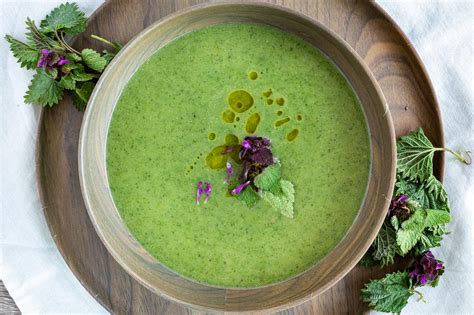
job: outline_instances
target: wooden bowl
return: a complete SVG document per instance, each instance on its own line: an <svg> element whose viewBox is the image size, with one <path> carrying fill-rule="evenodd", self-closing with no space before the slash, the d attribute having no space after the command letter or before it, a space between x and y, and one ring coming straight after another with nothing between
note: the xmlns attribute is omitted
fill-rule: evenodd
<svg viewBox="0 0 474 315"><path fill-rule="evenodd" d="M374 239L385 217L394 184L396 157L395 138L390 113L380 89L366 66L353 49L334 33L319 23L293 11L275 5L263 4L223 3L197 6L162 19L142 32L129 42L107 68L97 84L89 102L82 125L79 147L79 169L82 192L88 212L100 238L115 259L127 272L154 292L197 309L228 311L275 310L300 303L328 289L350 271L364 254ZM321 50L336 64L349 81L361 102L370 134L371 164L367 191L361 208L353 224L341 242L326 257L304 272L285 281L261 287L248 289L224 288L202 284L181 276L163 265L149 254L132 236L117 211L109 188L106 167L106 144L109 125L115 107L123 89L138 68L158 49L182 34L211 25L230 22L258 23L269 25L301 37Z"/></svg>

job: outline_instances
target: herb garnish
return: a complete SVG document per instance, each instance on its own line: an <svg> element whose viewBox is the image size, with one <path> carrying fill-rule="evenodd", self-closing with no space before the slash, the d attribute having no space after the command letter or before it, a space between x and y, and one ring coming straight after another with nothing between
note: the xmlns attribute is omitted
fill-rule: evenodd
<svg viewBox="0 0 474 315"><path fill-rule="evenodd" d="M121 48L121 44L107 40L95 35L90 36L112 47L112 51L105 50L101 53L89 48L84 49L80 52L71 47L67 41L71 37L85 31L87 21L84 13L80 11L76 3L65 3L54 9L40 23L38 28L34 21L28 18L26 22L26 43L18 40L9 35L4 36L10 45L10 50L22 67L31 70L36 69L36 73L31 81L29 88L24 97L26 103L52 107L60 102L66 91L71 95L74 106L79 110L83 110L86 105L98 78L106 66Z"/></svg>
<svg viewBox="0 0 474 315"><path fill-rule="evenodd" d="M466 164L470 164L471 160L468 151L465 157L449 149L441 148L435 148L423 132L421 128L414 132L399 139L397 143L397 175L394 193L385 221L375 240L359 264L367 266L379 264L385 266L393 263L396 256L409 256L416 259L414 264L406 271L387 274L383 279L370 281L362 291L362 299L379 311L399 313L407 303L410 296L417 292L422 299L422 295L413 288L428 284L434 288L445 269L441 261L436 260L429 249L438 246L446 233L446 225L451 220L447 194L442 185L433 174L433 159L435 151L446 151L451 153L459 160Z"/></svg>
<svg viewBox="0 0 474 315"><path fill-rule="evenodd" d="M242 201L249 207L253 207L258 201L262 199L279 212L287 217L292 218L294 214L293 204L295 191L292 183L281 178L281 165L278 159L273 156L270 140L262 137L248 136L242 141L241 148L239 152L242 168L237 178L231 179L233 173L233 169L229 162L227 162L227 176L224 182L229 183L230 193Z"/></svg>

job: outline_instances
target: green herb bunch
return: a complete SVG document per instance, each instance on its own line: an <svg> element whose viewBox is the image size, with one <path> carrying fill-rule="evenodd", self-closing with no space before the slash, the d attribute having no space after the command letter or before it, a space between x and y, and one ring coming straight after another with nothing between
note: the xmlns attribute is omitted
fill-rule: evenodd
<svg viewBox="0 0 474 315"><path fill-rule="evenodd" d="M415 261L410 270L387 274L383 279L370 281L362 291L362 299L379 311L399 313L407 303L409 297L417 292L414 287L427 284L426 275L422 274L420 279L420 266L427 265L426 272L429 276L429 284L434 287L439 282L439 277L445 270L440 261L435 260L429 249L440 246L440 242L447 233L446 225L451 219L447 193L441 183L433 174L433 159L435 151L446 151L451 153L458 159L466 164L470 164L470 157L465 158L460 154L448 149L434 147L421 128L414 132L399 139L397 143L397 175L393 198L385 220L375 240L359 264L366 266L376 265L385 266L392 264L396 256L407 257L413 257Z"/></svg>
<svg viewBox="0 0 474 315"><path fill-rule="evenodd" d="M18 40L9 35L4 36L10 45L10 50L23 68L37 71L36 72L23 99L28 103L51 107L59 103L66 91L70 94L74 105L80 110L84 109L91 94L97 80L104 69L114 56L121 49L122 45L116 42L112 42L95 35L90 36L112 47L111 51L105 50L101 53L89 48L78 51L67 44L70 38L85 31L87 21L84 13L80 11L76 3L65 3L54 9L41 21L39 27L30 19L26 19L26 43Z"/></svg>

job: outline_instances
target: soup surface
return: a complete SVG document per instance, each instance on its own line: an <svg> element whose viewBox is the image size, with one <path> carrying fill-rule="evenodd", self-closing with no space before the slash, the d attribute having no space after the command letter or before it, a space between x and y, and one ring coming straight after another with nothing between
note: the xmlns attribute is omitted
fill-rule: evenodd
<svg viewBox="0 0 474 315"><path fill-rule="evenodd" d="M114 112L109 131L107 149L108 179L117 208L134 237L159 261L176 272L200 282L227 287L256 287L283 280L302 272L329 253L343 237L355 219L364 197L370 164L369 140L364 117L356 96L341 73L323 54L300 38L270 27L247 24L224 24L189 33L167 44L142 65L126 86ZM274 155L281 160L283 177L293 183L295 188L294 218L285 217L260 200L253 209L227 194L228 188L224 183L225 169L210 169L207 157L214 148L233 141L241 141L249 133L270 138ZM197 182L201 180L212 183L212 194L208 203L195 204Z"/></svg>

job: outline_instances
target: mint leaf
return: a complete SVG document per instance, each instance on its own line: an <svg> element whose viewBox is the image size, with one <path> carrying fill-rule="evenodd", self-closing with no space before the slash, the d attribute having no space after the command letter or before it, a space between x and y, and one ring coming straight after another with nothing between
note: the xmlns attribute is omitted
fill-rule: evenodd
<svg viewBox="0 0 474 315"><path fill-rule="evenodd" d="M262 190L267 191L274 193L281 193L280 181L281 177L281 164L276 163L269 166L263 170L263 172L255 177L254 182L255 186Z"/></svg>
<svg viewBox="0 0 474 315"><path fill-rule="evenodd" d="M42 32L48 33L52 33L56 32L61 31L68 35L75 35L79 33L84 32L86 27L86 19L84 13L80 11L78 5L75 3L65 3L52 10L40 24L40 28Z"/></svg>
<svg viewBox="0 0 474 315"><path fill-rule="evenodd" d="M102 57L99 53L92 49L82 49L81 56L82 58L84 63L90 68L98 72L102 72L104 69L107 63L106 59Z"/></svg>
<svg viewBox="0 0 474 315"><path fill-rule="evenodd" d="M52 106L58 103L62 99L63 95L63 88L59 84L59 83L46 73L43 69L39 69L33 78L24 99L26 103L37 104L43 106Z"/></svg>
<svg viewBox="0 0 474 315"><path fill-rule="evenodd" d="M381 266L385 266L393 263L397 250L397 245L396 234L395 230L388 225L389 224L384 223L375 240L372 245L373 249L373 259L380 262Z"/></svg>
<svg viewBox="0 0 474 315"><path fill-rule="evenodd" d="M94 83L89 81L89 82L80 83L74 92L72 96L74 106L79 110L82 111L84 110L86 106L92 92L95 85Z"/></svg>
<svg viewBox="0 0 474 315"><path fill-rule="evenodd" d="M27 28L26 36L28 45L38 48L38 53L42 49L46 49L58 51L64 51L64 47L62 46L60 42L39 31L34 21L28 18L27 17L26 24L26 30Z"/></svg>
<svg viewBox="0 0 474 315"><path fill-rule="evenodd" d="M59 82L59 85L63 88L69 90L75 90L76 86L76 82L73 77L70 73L64 76L63 76Z"/></svg>
<svg viewBox="0 0 474 315"><path fill-rule="evenodd" d="M40 55L40 50L33 46L22 42L16 39L9 35L6 35L5 38L10 45L10 49L14 57L17 58L18 63L20 63L21 67L25 67L27 69L34 69L37 67L37 63Z"/></svg>
<svg viewBox="0 0 474 315"><path fill-rule="evenodd" d="M407 303L412 293L410 290L410 281L408 272L396 272L388 274L382 279L370 281L361 292L361 296L364 302L369 303L369 306L373 306L375 310L385 312L400 313Z"/></svg>
<svg viewBox="0 0 474 315"><path fill-rule="evenodd" d="M294 214L294 206L293 208L294 200L294 196L295 192L294 187L292 183L286 180L280 180L281 193L277 194L267 191L262 191L262 199L269 203L274 209L282 214L287 217L293 218Z"/></svg>
<svg viewBox="0 0 474 315"><path fill-rule="evenodd" d="M237 199L242 201L246 203L246 205L250 208L254 206L260 199L260 197L258 193L256 192L249 186L250 187L246 187L238 196L237 194Z"/></svg>
<svg viewBox="0 0 474 315"><path fill-rule="evenodd" d="M412 133L399 139L397 143L397 171L405 176L423 181L428 179L433 174L433 160L434 152L439 149L435 148L426 136L421 128L420 128Z"/></svg>

